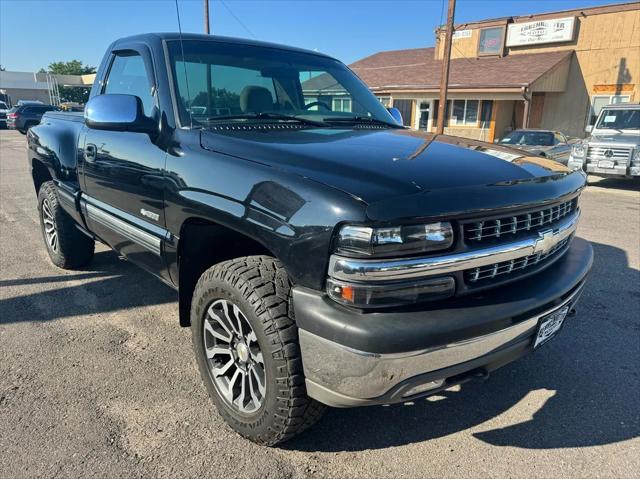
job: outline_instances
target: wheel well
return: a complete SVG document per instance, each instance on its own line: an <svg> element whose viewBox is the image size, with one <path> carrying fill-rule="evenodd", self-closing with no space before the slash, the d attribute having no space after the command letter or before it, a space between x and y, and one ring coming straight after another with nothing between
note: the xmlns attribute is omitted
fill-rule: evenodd
<svg viewBox="0 0 640 479"><path fill-rule="evenodd" d="M38 160L33 159L32 162L32 176L36 193L38 193L41 186L44 182L52 180L52 176L47 168L43 163Z"/></svg>
<svg viewBox="0 0 640 479"><path fill-rule="evenodd" d="M261 255L275 256L267 248L257 241L243 234L221 225L203 219L192 219L187 221L182 225L178 249L179 281L179 314L181 326L189 326L191 303L193 291L198 280L204 271L213 265L226 260L244 256Z"/></svg>

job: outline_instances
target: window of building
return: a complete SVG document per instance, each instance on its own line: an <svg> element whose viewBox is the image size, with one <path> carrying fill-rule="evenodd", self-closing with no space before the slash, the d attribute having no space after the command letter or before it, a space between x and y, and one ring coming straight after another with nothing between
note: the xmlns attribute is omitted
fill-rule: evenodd
<svg viewBox="0 0 640 479"><path fill-rule="evenodd" d="M478 120L478 116L479 100L453 100L453 107L451 108L450 125L455 126L477 126Z"/></svg>
<svg viewBox="0 0 640 479"><path fill-rule="evenodd" d="M433 127L437 126L439 119L439 100L434 100L433 121ZM447 101L445 108L445 121L444 125L445 127L449 126L449 117L452 101Z"/></svg>
<svg viewBox="0 0 640 479"><path fill-rule="evenodd" d="M492 27L490 28L485 28L480 30L479 42L478 45L478 56L487 55L502 55L504 42L504 37L505 27Z"/></svg>
<svg viewBox="0 0 640 479"><path fill-rule="evenodd" d="M138 53L124 53L116 55L111 65L104 90L105 94L127 94L136 96L141 99L144 109L145 115L150 116L154 103L153 97L151 93L151 82L146 70L143 58Z"/></svg>
<svg viewBox="0 0 640 479"><path fill-rule="evenodd" d="M482 100L481 104L480 123L480 128L489 128L492 116L493 102L492 100Z"/></svg>
<svg viewBox="0 0 640 479"><path fill-rule="evenodd" d="M351 112L351 98L347 97L341 98L342 97L333 98L333 103L332 107L333 111Z"/></svg>
<svg viewBox="0 0 640 479"><path fill-rule="evenodd" d="M398 109L402 115L403 121L404 126L408 126L411 127L412 113L413 106L414 100L403 99L394 100L394 107Z"/></svg>
<svg viewBox="0 0 640 479"><path fill-rule="evenodd" d="M592 98L590 110L589 120L588 125L594 125L599 114L602 108L610 104L625 103L630 101L630 95L593 95Z"/></svg>
<svg viewBox="0 0 640 479"><path fill-rule="evenodd" d="M387 97L377 97L378 99L385 108L389 108L391 105L391 97Z"/></svg>

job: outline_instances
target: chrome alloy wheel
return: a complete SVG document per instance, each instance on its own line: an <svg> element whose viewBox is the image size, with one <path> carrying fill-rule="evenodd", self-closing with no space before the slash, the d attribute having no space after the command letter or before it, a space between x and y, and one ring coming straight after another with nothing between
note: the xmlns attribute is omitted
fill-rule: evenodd
<svg viewBox="0 0 640 479"><path fill-rule="evenodd" d="M266 390L266 382L264 360L258 344L257 336L246 317L236 305L229 301L222 299L212 302L207 311L204 320L204 346L210 373L216 388L224 400L232 407L242 413L249 414L258 410L264 401Z"/></svg>
<svg viewBox="0 0 640 479"><path fill-rule="evenodd" d="M58 235L54 217L53 216L50 204L48 199L44 199L42 203L42 217L44 228L45 234L49 248L54 252L58 252Z"/></svg>

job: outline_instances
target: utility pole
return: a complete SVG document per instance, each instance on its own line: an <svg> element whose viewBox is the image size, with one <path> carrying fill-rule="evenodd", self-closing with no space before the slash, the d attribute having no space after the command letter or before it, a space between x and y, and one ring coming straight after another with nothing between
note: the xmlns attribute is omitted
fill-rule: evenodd
<svg viewBox="0 0 640 479"><path fill-rule="evenodd" d="M449 77L449 73L452 39L454 22L455 6L455 0L449 0L448 7L448 15L445 36L445 40L443 60L441 75L438 114L438 120L436 134L443 134L444 130L447 98L447 93Z"/></svg>
<svg viewBox="0 0 640 479"><path fill-rule="evenodd" d="M208 0L204 0L204 29L206 34L210 34L209 13L209 2Z"/></svg>

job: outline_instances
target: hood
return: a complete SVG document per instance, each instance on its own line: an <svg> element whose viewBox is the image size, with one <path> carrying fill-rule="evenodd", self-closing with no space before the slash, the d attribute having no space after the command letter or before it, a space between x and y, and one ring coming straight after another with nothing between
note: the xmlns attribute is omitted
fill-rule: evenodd
<svg viewBox="0 0 640 479"><path fill-rule="evenodd" d="M544 152L549 150L553 148L553 146L551 145L545 145L547 146L539 145L518 145L516 148L523 151L530 152Z"/></svg>
<svg viewBox="0 0 640 479"><path fill-rule="evenodd" d="M592 135L588 140L589 143L596 143L611 144L612 146L617 144L624 145L640 145L640 134L637 132L624 131L621 133L614 132L605 134L600 134Z"/></svg>
<svg viewBox="0 0 640 479"><path fill-rule="evenodd" d="M300 175L341 190L370 204L396 197L455 189L466 189L490 185L512 185L520 183L530 184L546 178L561 179L573 173L561 164L541 157L527 156L524 152L499 145L442 135L438 136L411 130L306 129L286 130L266 129L219 131L202 130L201 143L203 148L257 162Z"/></svg>

